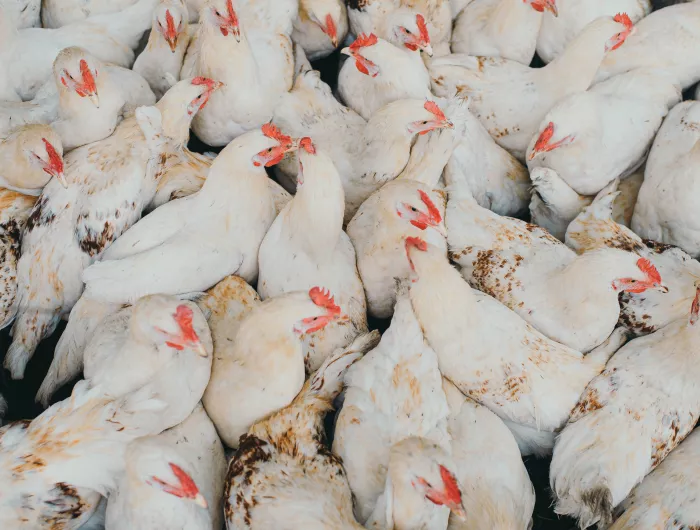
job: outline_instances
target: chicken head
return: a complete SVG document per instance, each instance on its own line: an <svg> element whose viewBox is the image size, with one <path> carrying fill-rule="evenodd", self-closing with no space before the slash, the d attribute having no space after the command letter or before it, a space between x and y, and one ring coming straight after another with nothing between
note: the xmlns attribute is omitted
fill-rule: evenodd
<svg viewBox="0 0 700 530"><path fill-rule="evenodd" d="M395 41L412 51L420 50L432 57L433 53L431 42L426 21L422 14L416 14L412 11L406 10L397 10L391 19L392 26L391 30Z"/></svg>
<svg viewBox="0 0 700 530"><path fill-rule="evenodd" d="M322 0L302 0L300 3L310 20L320 28L328 37L334 48L338 46L340 38L338 32L342 22L343 17L347 17L345 8L342 2Z"/></svg>
<svg viewBox="0 0 700 530"><path fill-rule="evenodd" d="M612 286L615 291L623 291L636 294L642 293L648 289L657 290L663 292L668 292L668 288L662 283L661 277L655 266L647 258L638 258L636 265L640 273L637 277L630 277L620 278L613 281Z"/></svg>
<svg viewBox="0 0 700 530"><path fill-rule="evenodd" d="M153 21L154 26L158 32L168 44L173 54L176 50L180 36L186 28L188 17L187 7L182 2L169 4L162 3L154 10Z"/></svg>
<svg viewBox="0 0 700 530"><path fill-rule="evenodd" d="M35 189L42 188L52 176L57 178L63 186L68 187L64 175L63 150L60 137L48 125L33 125L22 128L17 134L16 139L31 171L23 173L27 176L26 181L7 183L22 189Z"/></svg>
<svg viewBox="0 0 700 530"><path fill-rule="evenodd" d="M324 310L322 315L307 317L298 322L293 328L295 333L299 335L313 333L322 329L332 322L347 318L347 316L342 314L340 307L336 305L333 297L328 290L318 287L312 287L309 292L309 296L315 305Z"/></svg>
<svg viewBox="0 0 700 530"><path fill-rule="evenodd" d="M354 42L348 47L341 50L341 53L349 56L355 60L355 65L358 71L373 78L378 76L380 71L377 65L363 54L366 50L377 44L378 40L377 36L374 34L360 34Z"/></svg>
<svg viewBox="0 0 700 530"><path fill-rule="evenodd" d="M268 144L273 144L268 147L260 151L252 158L254 167L271 167L282 161L286 153L295 150L299 147L299 142L294 140L289 136L283 134L280 129L271 123L266 123L261 128L261 132Z"/></svg>
<svg viewBox="0 0 700 530"><path fill-rule="evenodd" d="M425 230L429 227L435 228L441 235L446 236L444 228L439 224L443 221L439 210L426 192L422 190L418 190L418 200L408 202L404 201L397 203L396 212L398 216L421 230Z"/></svg>
<svg viewBox="0 0 700 530"><path fill-rule="evenodd" d="M556 17L558 16L558 12L555 0L523 0L525 3L530 4L533 9L538 12L544 12L545 10L549 11L552 15Z"/></svg>
<svg viewBox="0 0 700 530"><path fill-rule="evenodd" d="M181 466L170 461L166 455L151 452L147 454L141 454L137 460L140 478L147 484L163 492L185 500L192 501L199 506L206 509L209 505L190 475Z"/></svg>
<svg viewBox="0 0 700 530"><path fill-rule="evenodd" d="M619 13L614 17L614 21L623 25L624 29L611 37L607 42L605 48L606 52L616 50L624 43L627 38L635 32L635 28L629 16L625 13Z"/></svg>
<svg viewBox="0 0 700 530"><path fill-rule="evenodd" d="M410 123L408 127L408 133L415 134L424 135L433 130L444 128L454 128L453 124L445 115L438 105L433 101L426 101L423 107L426 112L426 115L424 119L419 119Z"/></svg>
<svg viewBox="0 0 700 530"><path fill-rule="evenodd" d="M224 37L231 35L235 38L238 43L241 39L241 33L238 15L233 0L212 0L207 8L203 12L203 23L207 23L217 27Z"/></svg>
<svg viewBox="0 0 700 530"><path fill-rule="evenodd" d="M548 152L563 146L568 145L575 141L575 135L568 135L556 141L552 142L555 132L555 126L553 122L549 122L545 128L540 134L531 152L528 157L529 160L532 160L540 154Z"/></svg>
<svg viewBox="0 0 700 530"><path fill-rule="evenodd" d="M60 83L69 90L75 93L82 98L87 98L97 107L99 107L99 98L96 80L99 74L96 62L88 53L79 48L74 48L72 53L61 54L56 58L54 69L59 75Z"/></svg>

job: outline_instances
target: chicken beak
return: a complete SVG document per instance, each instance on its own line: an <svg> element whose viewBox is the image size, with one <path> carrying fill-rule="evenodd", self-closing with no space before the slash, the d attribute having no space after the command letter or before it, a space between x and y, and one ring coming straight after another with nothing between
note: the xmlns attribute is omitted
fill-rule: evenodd
<svg viewBox="0 0 700 530"><path fill-rule="evenodd" d="M535 150L533 150L527 157L529 161L532 161L539 153L539 151Z"/></svg>
<svg viewBox="0 0 700 530"><path fill-rule="evenodd" d="M68 188L68 185L63 172L61 172L56 175L57 180L61 183L64 188Z"/></svg>
<svg viewBox="0 0 700 530"><path fill-rule="evenodd" d="M88 98L91 102L96 108L99 108L99 98L97 94L98 93L88 94Z"/></svg>
<svg viewBox="0 0 700 530"><path fill-rule="evenodd" d="M194 345L193 349L199 356L204 358L208 357L208 353L206 350L205 346L200 342L195 346Z"/></svg>
<svg viewBox="0 0 700 530"><path fill-rule="evenodd" d="M341 49L340 53L345 55L350 56L352 55L349 47L347 47L342 49Z"/></svg>
<svg viewBox="0 0 700 530"><path fill-rule="evenodd" d="M443 225L437 224L439 225L434 225L433 227L442 237L447 238L447 233L446 229Z"/></svg>
<svg viewBox="0 0 700 530"><path fill-rule="evenodd" d="M466 521L466 510L462 502L458 505L452 506L449 507L451 511L456 517L462 521Z"/></svg>
<svg viewBox="0 0 700 530"><path fill-rule="evenodd" d="M443 122L443 127L445 128L454 129L454 124L449 120L445 120L447 121Z"/></svg>
<svg viewBox="0 0 700 530"><path fill-rule="evenodd" d="M178 40L178 36L176 35L174 36L167 36L166 40L170 48L173 53L177 50Z"/></svg>
<svg viewBox="0 0 700 530"><path fill-rule="evenodd" d="M432 46L431 44L427 44L427 45L423 47L423 51L430 57L434 56L433 55L433 51Z"/></svg>
<svg viewBox="0 0 700 530"><path fill-rule="evenodd" d="M198 493L194 499L193 498L194 503L202 508L206 509L208 508L208 504L206 500L202 494Z"/></svg>
<svg viewBox="0 0 700 530"><path fill-rule="evenodd" d="M551 12L554 17L558 17L558 9L554 1L552 1L546 3L546 9Z"/></svg>
<svg viewBox="0 0 700 530"><path fill-rule="evenodd" d="M657 290L663 293L668 293L669 291L668 287L662 284L660 284L656 286L656 288Z"/></svg>

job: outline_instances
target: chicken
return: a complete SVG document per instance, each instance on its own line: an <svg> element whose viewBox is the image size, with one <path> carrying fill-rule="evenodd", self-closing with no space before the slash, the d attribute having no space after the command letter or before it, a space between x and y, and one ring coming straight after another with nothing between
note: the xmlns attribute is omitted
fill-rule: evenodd
<svg viewBox="0 0 700 530"><path fill-rule="evenodd" d="M385 490L378 505L366 525L369 529L402 530L444 530L449 517L456 517L462 520L466 519L462 487L455 475L456 465L445 448L425 438L419 437L410 437L399 441L392 446L389 456Z"/></svg>
<svg viewBox="0 0 700 530"><path fill-rule="evenodd" d="M185 54L190 42L187 5L184 0L162 0L153 13L153 24L146 48L135 60L133 70L142 75L147 81L158 100L179 80Z"/></svg>
<svg viewBox="0 0 700 530"><path fill-rule="evenodd" d="M574 94L556 104L546 115L528 146L528 168L547 167L552 169L576 192L583 195L595 195L615 178L623 179L637 169L643 162L662 122L669 110L682 100L678 85L661 71L634 70L593 86L588 91Z"/></svg>
<svg viewBox="0 0 700 530"><path fill-rule="evenodd" d="M60 50L72 46L82 47L101 61L125 67L130 67L134 59L133 49L137 47L142 34L150 28L152 11L159 0L140 0L119 13L96 15L85 20L57 29L28 28L15 33L6 35L4 41L0 41L0 69L2 81L0 85L0 99L15 99L30 100L50 77L53 62ZM0 28L4 24L0 21Z"/></svg>
<svg viewBox="0 0 700 530"><path fill-rule="evenodd" d="M564 423L588 382L601 372L617 344L605 344L585 357L578 351L550 340L501 303L471 288L438 249L417 238L406 238L407 257L415 274L409 292L415 314L429 344L437 354L441 373L449 379L466 395L489 407L492 411L510 422L509 426L515 435L523 454L547 454L553 446L555 433Z"/></svg>
<svg viewBox="0 0 700 530"><path fill-rule="evenodd" d="M547 337L581 352L589 352L607 340L613 331L620 317L619 294L628 292L643 293L647 290L668 292L668 288L662 283L660 274L649 260L626 250L604 248L578 256L548 234L535 231L532 226L514 219L494 219L494 214L480 208L469 197L461 198L452 197L448 203L448 237L453 260L460 265L463 276L472 286L492 296L519 315Z"/></svg>
<svg viewBox="0 0 700 530"><path fill-rule="evenodd" d="M364 528L354 520L352 509L352 496L341 464L338 458L329 451L324 442L323 418L342 388L342 379L345 369L376 345L379 336L377 331L357 338L350 347L340 350L326 360L322 366L305 384L292 403L269 417L260 420L242 437L237 452L229 464L224 495L224 511L228 528L247 529L292 528L339 530L360 530Z"/></svg>
<svg viewBox="0 0 700 530"><path fill-rule="evenodd" d="M321 332L305 340L307 370L312 373L337 348L347 346L357 334L367 331L367 323L365 293L357 269L355 251L349 237L342 229L345 206L344 193L338 173L329 156L315 148L308 137L301 141L303 147L298 154L300 167L297 179L297 191L295 196L276 218L261 244L258 257L259 267L258 292L263 300L289 292L307 290L318 283L331 291L341 311L349 317L349 321L331 323Z"/></svg>
<svg viewBox="0 0 700 530"><path fill-rule="evenodd" d="M668 289L668 293L663 293L657 290L649 289L641 293L624 292L620 296L620 324L636 335L643 335L659 330L673 321L685 316L689 305L695 296L695 282L700 276L700 263L678 248L653 242L648 240L644 241L626 227L616 223L612 218L612 203L617 191L598 198L577 217L569 226L566 236L566 244L580 254L600 248L618 248L634 252L647 259L654 264Z"/></svg>
<svg viewBox="0 0 700 530"><path fill-rule="evenodd" d="M468 109L468 102L465 98L466 104L462 104L457 112L448 112L461 140L455 148L445 167L444 180L448 188L452 190L458 189L468 190L480 205L502 215L516 216L524 213L529 203L531 182L526 168L507 151L498 145L480 122Z"/></svg>
<svg viewBox="0 0 700 530"><path fill-rule="evenodd" d="M697 497L700 492L700 485L697 471L700 453L700 431L692 433L650 474L642 481L622 503L619 508L619 517L609 530L633 530L639 528L691 528L700 524L700 513L698 513Z"/></svg>
<svg viewBox="0 0 700 530"><path fill-rule="evenodd" d="M362 205L348 225L347 231L357 252L357 266L366 292L369 314L376 318L390 318L396 305L395 280L409 277L410 269L405 258L404 238L408 236L423 237L446 253L444 218L445 194L436 189L445 164L452 154L456 144L461 141L461 130L455 129L437 129L419 138L414 145L408 163L399 177L383 186L369 197Z"/></svg>
<svg viewBox="0 0 700 530"><path fill-rule="evenodd" d="M700 256L700 243L697 235L700 225L696 225L697 213L697 205L694 199L695 171L700 154L700 133L697 124L700 119L700 102L686 101L673 108L664 122L655 139L647 162L644 181L640 189L631 225L632 230L643 238L677 246L695 258Z"/></svg>
<svg viewBox="0 0 700 530"><path fill-rule="evenodd" d="M0 253L0 329L9 325L16 314L17 272L17 262L20 256L20 239L32 208L36 201L36 195L40 194L43 187L51 178L64 179L61 140L49 126L35 125L21 128L13 132L10 136L0 143L0 165L3 169L0 178Z"/></svg>
<svg viewBox="0 0 700 530"><path fill-rule="evenodd" d="M57 28L84 20L89 17L101 14L116 13L125 9L139 1L137 0L41 0L41 15L43 28Z"/></svg>
<svg viewBox="0 0 700 530"><path fill-rule="evenodd" d="M407 165L414 137L435 129L448 128L453 126L439 107L421 100L404 100L391 103L380 109L367 123L353 111L343 106L334 98L328 85L322 82L317 71L307 71L297 78L294 90L285 96L276 110L274 122L296 137L311 137L318 148L329 154L340 175L345 194L345 210L344 223L349 222L360 206L372 193L399 175ZM293 190L299 165L295 157L288 157L280 164L281 172L278 177L288 190Z"/></svg>
<svg viewBox="0 0 700 530"><path fill-rule="evenodd" d="M450 53L450 40L452 29L452 21L450 0L348 0L348 15L352 32L355 35L375 33L378 37L389 40L393 32L391 17L396 11L410 9L414 16L419 14L424 17L428 30L429 37L438 56Z"/></svg>
<svg viewBox="0 0 700 530"><path fill-rule="evenodd" d="M123 117L131 114L138 106L155 104L155 96L144 79L129 69L104 64L80 47L69 47L60 51L53 64L53 78L44 85L32 102L0 104L4 111L0 116L0 136L18 125L37 123L50 124L61 137L65 152L101 140L111 135Z"/></svg>
<svg viewBox="0 0 700 530"><path fill-rule="evenodd" d="M456 466L455 473L464 491L462 499L466 519L462 521L451 515L448 530L469 530L475 528L499 530L526 530L530 528L535 500L535 492L522 460L517 444L509 430L497 416L486 408L467 398L448 380L443 379L443 387L449 407L448 431L451 438L452 456Z"/></svg>
<svg viewBox="0 0 700 530"><path fill-rule="evenodd" d="M404 49L374 35L362 34L348 47L340 51L350 57L342 66L338 80L338 92L342 101L368 121L379 109L392 102L403 99L431 99L430 78L417 47L410 49Z"/></svg>
<svg viewBox="0 0 700 530"><path fill-rule="evenodd" d="M298 17L294 22L294 30L292 34L292 40L302 47L309 60L314 61L325 57L334 51L344 40L348 31L348 22L346 6L344 0L300 0Z"/></svg>
<svg viewBox="0 0 700 530"><path fill-rule="evenodd" d="M619 13L627 13L634 25L651 12L651 0L599 0L580 2L573 0L556 0L558 14L555 16L545 13L537 39L537 54L545 63L549 63L562 53L570 41L576 37L587 24L602 16L613 16Z"/></svg>
<svg viewBox="0 0 700 530"><path fill-rule="evenodd" d="M126 453L126 472L119 480L116 491L110 496L107 508L106 521L108 528L116 530L147 530L180 526L189 530L208 530L221 528L223 523L222 501L226 464L223 447L214 427L202 406L198 405L185 421L159 435L141 438L129 444Z"/></svg>
<svg viewBox="0 0 700 530"><path fill-rule="evenodd" d="M21 29L41 26L40 14L41 6L41 0L0 0L0 9L13 18L15 22L16 29Z"/></svg>
<svg viewBox="0 0 700 530"><path fill-rule="evenodd" d="M358 520L366 524L376 509L394 510L394 519L398 519L400 509L408 506L399 505L398 499L387 500L384 496L392 447L403 440L413 437L421 437L448 450L449 444L446 421L448 410L435 353L426 343L409 301L407 287L403 284L400 288L392 323L377 347L349 369L345 377L346 389L342 408L336 417L333 452L341 457L355 501L355 512ZM437 528L440 521L445 529L448 513L433 509L424 514L433 524L428 528ZM374 440L371 445L366 445L366 440Z"/></svg>
<svg viewBox="0 0 700 530"><path fill-rule="evenodd" d="M198 114L193 123L193 130L199 139L211 146L224 146L245 132L258 128L271 119L276 105L282 95L291 89L294 75L294 62L291 38L293 20L297 17L298 0L280 0L255 2L251 0L213 0L202 12L203 16L198 33L196 46L190 46L190 53L195 53L194 64L195 75L212 76L223 82L225 86L202 112Z"/></svg>
<svg viewBox="0 0 700 530"><path fill-rule="evenodd" d="M204 395L203 402L223 441L229 447L238 447L239 439L257 421L289 405L300 390L305 381L305 356L304 339L322 331L327 325L348 317L343 315L330 294L317 286L306 292L293 292L268 300L252 309L241 322L233 340L218 346L210 382Z"/></svg>
<svg viewBox="0 0 700 530"><path fill-rule="evenodd" d="M73 529L80 527L97 507L100 497L115 488L117 478L124 468L124 454L127 444L138 437L153 434L151 424L164 405L146 389L112 400L105 398L99 388L88 389L88 383L79 382L76 386L71 397L51 407L33 421L15 422L0 429L0 494L0 523L3 528L34 529L54 525L60 528Z"/></svg>
<svg viewBox="0 0 700 530"><path fill-rule="evenodd" d="M18 264L18 314L12 330L13 341L5 358L5 366L10 369L14 378L23 377L25 367L40 341L54 331L60 318L69 312L82 294L83 284L81 277L82 271L139 218L142 210L151 200L158 180L147 172L149 149L135 116L122 122L112 136L101 141L74 150L65 158L65 176L67 187L56 181L49 182L32 211L23 235L22 256ZM163 117L165 135L182 144L187 140L192 116L207 100L217 86L213 81L199 78L179 82L151 111ZM41 307L33 303L38 296L42 301Z"/></svg>
<svg viewBox="0 0 700 530"><path fill-rule="evenodd" d="M552 13L556 18L558 10L558 2L552 0L474 0L459 13L455 20L451 42L452 53L463 53L469 55L499 57L515 61L529 66L534 56L538 35L545 11Z"/></svg>
<svg viewBox="0 0 700 530"><path fill-rule="evenodd" d="M604 372L590 383L575 408L568 423L556 440L550 472L551 487L556 496L555 512L578 518L581 529L598 522L602 525L610 524L613 509L628 496L633 487L663 460L692 430L700 414L700 390L695 382L699 374L693 359L698 336L698 311L700 307L700 287L691 306L689 318L679 320L648 336L635 339L618 351L608 364Z"/></svg>
<svg viewBox="0 0 700 530"><path fill-rule="evenodd" d="M530 68L519 63L502 59L473 57L457 54L435 59L431 62L430 70L434 93L439 96L446 97L456 94L470 96L470 108L498 143L519 159L524 160L528 144L546 114L557 102L574 93L585 91L591 84L602 59L609 50L623 45L633 28L626 17L621 15L616 18L602 17L589 24L568 46L559 58L543 68Z"/></svg>
<svg viewBox="0 0 700 530"><path fill-rule="evenodd" d="M659 10L640 20L635 32L626 45L607 55L602 62L595 81L602 81L618 74L640 68L656 68L664 70L673 76L674 80L684 90L700 80L700 60L691 53L684 53L685 50L694 49L700 38L700 6L699 2L691 2L672 6Z"/></svg>
<svg viewBox="0 0 700 530"><path fill-rule="evenodd" d="M157 293L179 294L203 291L233 272L252 284L258 276L258 251L263 238L273 221L275 212L264 166L273 166L289 151L297 148L297 142L284 135L274 126L267 124L260 130L250 131L229 144L216 159L202 189L194 195L173 201L155 210L123 235L102 255L102 260L84 271L83 278L86 285L86 296L105 302L116 303L132 303L141 296ZM180 266L173 268L168 265L177 261Z"/></svg>

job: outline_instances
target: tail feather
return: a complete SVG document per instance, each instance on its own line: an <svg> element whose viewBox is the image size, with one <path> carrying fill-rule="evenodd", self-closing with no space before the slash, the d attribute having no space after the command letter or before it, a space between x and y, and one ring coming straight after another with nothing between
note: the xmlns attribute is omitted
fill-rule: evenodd
<svg viewBox="0 0 700 530"><path fill-rule="evenodd" d="M13 379L23 379L26 367L33 355L40 341L54 332L61 317L54 311L30 310L17 315L11 333L13 340L5 356L4 365L10 372Z"/></svg>
<svg viewBox="0 0 700 530"><path fill-rule="evenodd" d="M119 309L119 304L110 304L93 300L82 296L71 311L67 326L62 335L56 347L53 360L48 372L36 396L36 401L47 407L52 396L56 390L79 375L83 368L83 355L85 348L99 325L105 318Z"/></svg>
<svg viewBox="0 0 700 530"><path fill-rule="evenodd" d="M582 197L577 193L553 170L549 168L534 168L531 173L533 187L550 209L557 212L564 217L565 216L575 217L582 209L586 205Z"/></svg>

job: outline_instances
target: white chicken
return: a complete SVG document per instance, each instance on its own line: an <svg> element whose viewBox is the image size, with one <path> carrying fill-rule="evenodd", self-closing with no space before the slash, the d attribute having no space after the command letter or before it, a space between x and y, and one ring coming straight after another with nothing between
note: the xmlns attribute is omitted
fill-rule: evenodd
<svg viewBox="0 0 700 530"><path fill-rule="evenodd" d="M613 16L619 13L626 13L635 24L651 12L652 4L651 0L588 0L584 2L573 0L556 0L557 10L556 16L544 13L539 33L537 37L537 55L546 63L551 62L565 49L569 42L577 36L584 27L597 18L604 16Z"/></svg>
<svg viewBox="0 0 700 530"><path fill-rule="evenodd" d="M656 469L645 478L619 506L617 519L609 530L633 530L641 528L691 528L700 524L700 513L698 509L697 499L700 494L700 484L698 480L698 464L700 460L700 431L695 431L688 436Z"/></svg>
<svg viewBox="0 0 700 530"><path fill-rule="evenodd" d="M338 80L338 92L342 101L368 121L379 109L392 102L403 99L428 99L432 97L429 76L418 49L403 49L373 34L362 34L348 47L340 51L350 57L342 66Z"/></svg>
<svg viewBox="0 0 700 530"><path fill-rule="evenodd" d="M569 226L566 236L566 243L578 253L582 253L599 248L618 248L634 252L647 259L654 264L668 289L668 294L652 289L648 289L641 293L623 292L620 296L620 324L637 336L653 332L686 315L688 306L695 296L695 282L700 276L700 263L678 248L668 245L659 244L649 240L643 240L628 228L617 223L612 218L612 204L617 191L598 198L577 217Z"/></svg>
<svg viewBox="0 0 700 530"><path fill-rule="evenodd" d="M472 286L493 297L515 312L547 337L581 352L589 352L607 340L613 331L620 317L619 294L623 292L642 293L648 290L669 291L662 282L660 274L649 260L626 250L604 248L577 256L562 243L522 221L505 218L497 219L494 214L477 206L470 197L459 198L452 196L448 204L448 238L453 259L460 265L463 276Z"/></svg>
<svg viewBox="0 0 700 530"><path fill-rule="evenodd" d="M606 344L584 357L580 352L546 338L515 313L492 298L472 289L438 249L417 238L406 238L407 259L415 273L410 291L413 309L428 342L438 356L440 369L464 394L489 407L493 412L506 419L517 440L523 454L546 454L553 448L555 433L566 421L579 396L590 380L601 372L617 344Z"/></svg>
<svg viewBox="0 0 700 530"><path fill-rule="evenodd" d="M112 65L106 65L80 47L69 47L60 51L53 64L53 78L46 83L31 102L20 103L12 102L0 103L0 137L17 126L34 123L50 124L62 138L63 147L66 152L81 146L104 139L111 135L122 118L131 114L138 106L155 104L156 99L144 78L130 70Z"/></svg>
<svg viewBox="0 0 700 530"><path fill-rule="evenodd" d="M700 388L696 383L700 372L693 361L694 347L698 340L698 311L700 307L700 288L698 288L688 319L681 319L650 335L635 339L618 351L608 364L604 372L588 385L565 428L557 438L550 471L551 487L556 496L555 512L576 517L582 529L599 522L603 525L610 524L613 510L647 474L663 460L692 430L700 415Z"/></svg>
<svg viewBox="0 0 700 530"><path fill-rule="evenodd" d="M132 303L141 296L157 293L179 294L203 291L234 272L250 283L256 280L258 273L258 251L263 238L274 220L275 211L265 169L279 162L287 152L298 147L298 142L282 134L274 125L266 124L259 130L250 131L229 144L216 159L201 190L193 195L170 202L154 211L121 236L102 256L102 260L84 271L83 276L86 286L86 296L103 302L116 303ZM178 267L171 267L171 263L179 263Z"/></svg>
<svg viewBox="0 0 700 530"><path fill-rule="evenodd" d="M223 521L223 492L226 467L224 449L213 425L202 406L198 405L189 417L180 424L156 436L144 437L130 443L126 451L126 472L119 480L116 491L109 498L106 516L106 526L115 530L147 530L180 526L189 530L208 530L221 528Z"/></svg>
<svg viewBox="0 0 700 530"><path fill-rule="evenodd" d="M315 287L307 292L293 292L274 298L254 307L242 320L233 340L228 343L218 345L210 382L204 395L203 402L223 441L229 447L237 447L239 440L255 422L289 405L300 390L305 380L305 351L303 340L307 337L313 339L313 335L335 321L348 318L341 312L328 291Z"/></svg>
<svg viewBox="0 0 700 530"><path fill-rule="evenodd" d="M299 15L294 22L292 40L302 47L309 60L314 61L325 57L334 51L344 40L348 31L348 20L345 0L299 0Z"/></svg>
<svg viewBox="0 0 700 530"><path fill-rule="evenodd" d="M345 206L344 194L339 175L330 158L322 150L317 150L308 137L301 140L302 148L298 153L300 167L297 178L297 190L295 196L276 218L261 243L258 257L259 267L258 292L263 300L281 295L288 292L308 290L315 285L322 285L333 293L336 304L349 320L331 322L324 330L305 340L307 371L314 372L325 358L338 348L347 346L357 334L367 331L366 301L362 282L357 270L355 250L349 237L342 229Z"/></svg>
<svg viewBox="0 0 700 530"><path fill-rule="evenodd" d="M138 437L154 434L151 426L164 404L151 396L149 389L130 394L116 400L105 399L99 388L87 389L88 383L77 384L70 398L56 404L32 421L15 422L0 429L0 494L0 522L3 528L30 529L42 528L47 523L67 529L77 529L91 516L103 494L115 488L117 478L124 468L124 454L127 444Z"/></svg>
<svg viewBox="0 0 700 530"><path fill-rule="evenodd" d="M451 110L448 112L460 139L447 163L443 176L446 186L451 190L461 189L470 193L480 205L502 215L515 216L525 214L530 198L531 181L526 168L507 151L498 145L478 119L468 109L469 102L465 99L457 112Z"/></svg>
<svg viewBox="0 0 700 530"><path fill-rule="evenodd" d="M162 0L153 13L153 25L146 47L136 59L133 66L133 70L145 78L153 91L158 100L179 80L185 54L190 43L188 16L185 0Z"/></svg>
<svg viewBox="0 0 700 530"><path fill-rule="evenodd" d="M700 256L700 240L698 236L700 229L700 220L697 213L697 202L693 197L696 184L695 173L700 155L700 102L686 101L676 106L668 115L655 139L647 162L644 181L640 190L631 225L632 230L643 238L678 246L694 257Z"/></svg>
<svg viewBox="0 0 700 530"><path fill-rule="evenodd" d="M558 4L555 0L474 0L461 11L455 20L452 34L451 45L451 52L477 56L492 56L512 60L529 66L533 58L544 12L548 11L556 17Z"/></svg>
<svg viewBox="0 0 700 530"><path fill-rule="evenodd" d="M281 527L338 530L362 530L353 515L352 496L340 459L329 451L324 443L323 416L332 406L332 401L341 391L344 370L377 344L379 333L375 332L357 338L352 345L328 358L321 367L305 384L301 391L289 406L254 425L242 439L237 453L230 463L225 493L225 512L228 528L265 529ZM419 458L415 439L411 439L393 455L397 464L391 467L396 471L395 497L404 501L394 510L387 510L384 515L396 514L396 520L385 519L375 527L405 530L425 528L426 520L410 521L418 513L425 513L424 506L430 503L449 506L458 511L461 507L461 493L454 477L448 469L444 450L437 459L431 458L436 452L433 447L429 458Z"/></svg>
<svg viewBox="0 0 700 530"><path fill-rule="evenodd" d="M60 318L70 310L80 297L83 289L81 275L84 269L140 217L142 209L151 201L158 181L147 170L150 152L135 116L122 122L112 136L101 141L73 150L65 159L66 187L59 181L50 181L32 211L23 238L23 252L18 265L18 314L12 330L13 341L5 358L5 366L10 367L13 377L22 378L27 363L41 340L53 332ZM181 145L187 141L192 116L208 99L217 86L215 82L199 78L179 82L151 111L163 116L165 135ZM40 306L32 302L38 297L43 301Z"/></svg>
<svg viewBox="0 0 700 530"><path fill-rule="evenodd" d="M381 187L364 202L348 225L347 230L357 253L357 264L367 298L369 314L377 318L391 318L396 302L396 279L407 278L411 272L405 256L404 238L408 236L421 237L446 252L444 217L445 194L436 189L445 164L452 154L456 144L461 141L461 130L458 124L456 129L438 129L418 138L412 149L408 163L399 177Z"/></svg>
<svg viewBox="0 0 700 530"><path fill-rule="evenodd" d="M619 15L614 18L602 17L590 23L567 47L558 59L543 68L530 68L514 61L495 58L472 57L458 54L433 59L430 69L435 94L444 98L456 94L469 96L471 109L497 142L519 159L524 160L527 147L545 115L557 102L574 93L585 91L591 84L601 62L608 51L623 45L633 27L627 16Z"/></svg>
<svg viewBox="0 0 700 530"><path fill-rule="evenodd" d="M600 81L625 72L640 68L656 68L667 71L684 90L700 80L700 59L694 54L684 52L695 48L700 40L700 4L696 0L658 10L639 21L639 25L625 46L606 55L601 64L595 80Z"/></svg>
<svg viewBox="0 0 700 530"><path fill-rule="evenodd" d="M291 37L293 20L297 17L298 0L283 0L256 2L248 0L212 0L203 11L196 44L190 47L188 54L195 53L194 64L195 75L213 77L225 83L224 88L214 96L208 107L198 114L193 123L193 130L199 139L211 146L223 146L247 131L258 128L272 118L274 110L281 96L292 88L294 73L294 60Z"/></svg>
<svg viewBox="0 0 700 530"><path fill-rule="evenodd" d="M50 77L53 62L60 50L72 46L80 46L102 61L125 67L130 67L134 59L134 52L144 31L150 28L152 11L159 0L141 0L119 13L92 16L84 21L74 23L59 29L30 28L12 32L6 28L0 42L0 99L21 100L30 100ZM0 28L4 28L3 14L0 10Z"/></svg>
<svg viewBox="0 0 700 530"><path fill-rule="evenodd" d="M443 387L449 407L448 432L451 439L452 456L456 466L455 475L462 486L465 520L461 521L454 515L450 518L448 530L469 530L477 528L497 530L527 530L531 527L533 510L535 502L535 492L522 460L518 446L511 433L500 418L488 409L467 398L449 380L443 379Z"/></svg>
<svg viewBox="0 0 700 530"><path fill-rule="evenodd" d="M8 15L14 19L16 28L21 29L33 27L41 27L40 13L41 9L41 0L0 0L0 10L4 11L6 15Z"/></svg>
<svg viewBox="0 0 700 530"><path fill-rule="evenodd" d="M552 169L576 192L582 195L595 195L615 178L623 179L637 169L643 162L662 122L669 110L681 101L680 89L667 74L657 71L641 69L619 75L607 81L595 85L587 91L574 94L556 104L545 116L527 150L528 168L547 167Z"/></svg>
<svg viewBox="0 0 700 530"><path fill-rule="evenodd" d="M407 438L418 437L437 444L448 452L450 446L447 425L448 406L442 387L442 380L435 353L427 344L411 307L407 286L399 286L396 307L391 324L377 347L349 369L345 377L346 389L342 408L337 415L332 449L342 460L355 501L355 512L358 520L366 524L375 511L409 509L396 498L388 499L393 491L385 490L392 446ZM425 515L433 523L425 528L445 528L448 514L437 510ZM398 520L400 513L394 513L393 518ZM370 446L366 440L374 440Z"/></svg>
<svg viewBox="0 0 700 530"><path fill-rule="evenodd" d="M450 0L348 0L348 16L352 33L356 36L373 33L382 38L389 40L393 32L391 17L396 11L409 9L413 12L413 16L420 14L424 17L429 32L428 34L437 56L450 54L450 40L452 29L452 21Z"/></svg>
<svg viewBox="0 0 700 530"><path fill-rule="evenodd" d="M50 127L43 125L21 127L0 143L0 166L2 170L0 177L0 254L0 329L9 325L16 314L17 272L17 265L20 255L20 238L36 200L36 196L51 178L64 179L61 140Z"/></svg>

